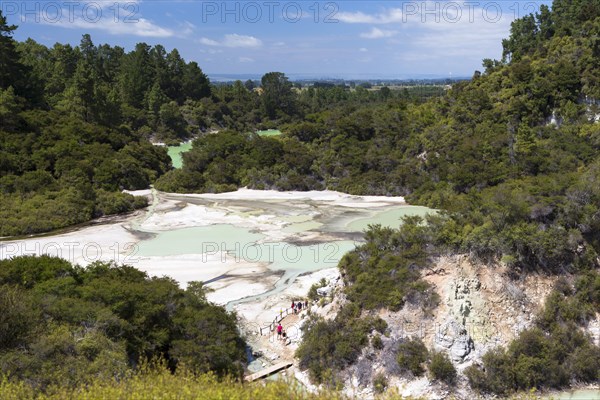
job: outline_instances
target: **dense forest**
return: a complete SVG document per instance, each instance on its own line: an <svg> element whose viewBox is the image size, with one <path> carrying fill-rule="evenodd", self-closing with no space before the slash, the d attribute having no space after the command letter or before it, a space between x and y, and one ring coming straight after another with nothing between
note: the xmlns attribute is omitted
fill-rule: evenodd
<svg viewBox="0 0 600 400"><path fill-rule="evenodd" d="M126 378L141 365L157 363L174 372L182 365L187 371L198 373L212 372L219 376L241 377L246 357L245 343L238 333L235 316L226 312L223 308L208 303L202 283L192 282L185 291L171 278L151 278L133 267L96 263L84 268L74 266L62 259L43 256L39 257L21 257L0 261L0 368L2 375L25 383L33 391L44 391L52 387L75 388L98 380Z"/></svg>

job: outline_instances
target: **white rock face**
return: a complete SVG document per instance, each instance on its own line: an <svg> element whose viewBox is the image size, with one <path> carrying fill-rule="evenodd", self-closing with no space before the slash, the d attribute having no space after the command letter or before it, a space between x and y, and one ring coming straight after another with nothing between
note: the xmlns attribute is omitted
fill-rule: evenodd
<svg viewBox="0 0 600 400"><path fill-rule="evenodd" d="M596 314L596 318L592 320L588 323L587 330L591 337L595 345L598 346L600 345L600 316Z"/></svg>
<svg viewBox="0 0 600 400"><path fill-rule="evenodd" d="M438 350L447 351L453 362L463 362L474 348L473 341L463 325L452 319L445 324L441 326L435 336L434 343L435 346Z"/></svg>

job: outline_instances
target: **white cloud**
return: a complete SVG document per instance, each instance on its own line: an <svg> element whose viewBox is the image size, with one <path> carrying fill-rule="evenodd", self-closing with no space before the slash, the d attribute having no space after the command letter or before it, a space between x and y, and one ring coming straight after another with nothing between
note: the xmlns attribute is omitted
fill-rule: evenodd
<svg viewBox="0 0 600 400"><path fill-rule="evenodd" d="M226 47L236 47L251 48L258 47L262 46L262 41L252 36L248 36L235 34L229 34L225 36L223 43Z"/></svg>
<svg viewBox="0 0 600 400"><path fill-rule="evenodd" d="M360 48L359 51L362 52L368 52L368 49L363 47L364 48Z"/></svg>
<svg viewBox="0 0 600 400"><path fill-rule="evenodd" d="M196 29L196 25L188 21L184 21L181 25L181 35L186 37L192 35Z"/></svg>
<svg viewBox="0 0 600 400"><path fill-rule="evenodd" d="M115 35L131 35L143 37L160 37L162 38L175 36L172 30L158 26L150 21L140 17L136 23L126 23L119 21L115 21L111 18L103 18L96 22L91 22L81 19L76 19L72 22L64 21L52 25L56 25L67 28L80 28L88 30L100 30Z"/></svg>
<svg viewBox="0 0 600 400"><path fill-rule="evenodd" d="M361 12L341 12L336 15L336 19L342 22L350 23L373 24L386 24L402 22L405 20L402 10L397 8L393 8L385 11L386 12L375 14L368 14Z"/></svg>
<svg viewBox="0 0 600 400"><path fill-rule="evenodd" d="M63 28L93 30L99 30L115 35L123 35L147 37L158 37L162 38L175 36L175 32L170 29L162 27L147 19L141 17L138 6L139 0L133 0L120 7L121 9L117 15L115 8L115 2L111 0L101 0L89 1L90 0L80 3L73 3L79 7L85 5L89 5L90 7L87 13L82 13L80 8L62 10L58 21L41 16L40 20L47 25L58 26ZM119 14L118 20L114 17Z"/></svg>
<svg viewBox="0 0 600 400"><path fill-rule="evenodd" d="M483 57L499 57L501 53L501 39L508 36L514 16L512 12L499 13L497 7L486 7L482 3L459 1L446 3L428 0L420 2L404 2L401 7L382 9L373 12L363 11L337 13L336 18L346 24L370 24L370 28L359 35L364 39L383 39L389 54L396 54L398 60L415 63L421 61L437 62L478 65Z"/></svg>
<svg viewBox="0 0 600 400"><path fill-rule="evenodd" d="M389 30L384 30L377 28L373 27L370 32L361 33L360 36L361 38L372 39L389 38L394 36L398 33L397 31Z"/></svg>
<svg viewBox="0 0 600 400"><path fill-rule="evenodd" d="M501 56L501 39L509 34L510 24L513 19L512 13L499 16L496 21L496 15L480 7L473 8L468 13L466 6L462 10L462 14L453 9L449 9L441 15L441 21L436 21L436 15L416 15L402 26L404 34L410 32L410 38L395 38L389 39L386 43L396 45L398 50L402 50L402 53L398 55L398 59L407 62L412 62L429 60L447 63L460 59L464 61L468 60L476 65L480 65L480 60L487 55L492 58Z"/></svg>
<svg viewBox="0 0 600 400"><path fill-rule="evenodd" d="M226 34L223 39L219 41L203 37L197 40L199 43L210 46L219 46L233 48L256 48L262 46L262 41L256 37L234 34Z"/></svg>
<svg viewBox="0 0 600 400"><path fill-rule="evenodd" d="M214 49L211 48L207 49L199 49L198 51L201 53L214 55L215 54L223 53L223 50L219 49Z"/></svg>
<svg viewBox="0 0 600 400"><path fill-rule="evenodd" d="M220 43L214 40L203 37L199 39L198 38L198 42L205 45L212 46L219 46L220 44Z"/></svg>
<svg viewBox="0 0 600 400"><path fill-rule="evenodd" d="M239 59L238 59L240 63L250 63L255 61L254 59L247 57L239 57Z"/></svg>

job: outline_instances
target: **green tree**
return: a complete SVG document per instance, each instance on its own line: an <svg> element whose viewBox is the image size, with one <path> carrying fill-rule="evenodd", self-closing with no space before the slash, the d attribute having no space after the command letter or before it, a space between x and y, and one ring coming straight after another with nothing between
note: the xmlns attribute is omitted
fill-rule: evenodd
<svg viewBox="0 0 600 400"><path fill-rule="evenodd" d="M5 17L0 10L0 89L6 89L10 86L12 86L18 91L24 88L25 84L24 80L27 79L25 68L19 61L19 56L16 49L16 43L12 37L13 33L17 27L14 25L8 25L6 17Z"/></svg>
<svg viewBox="0 0 600 400"><path fill-rule="evenodd" d="M210 96L211 92L209 79L202 71L196 62L191 62L185 65L182 78L182 85L183 95L187 98L194 100L199 100L202 98Z"/></svg>
<svg viewBox="0 0 600 400"><path fill-rule="evenodd" d="M23 101L15 95L14 90L11 85L6 89L0 89L0 126L5 130L12 130L16 127L19 120L19 113L21 110L23 105Z"/></svg>
<svg viewBox="0 0 600 400"><path fill-rule="evenodd" d="M154 74L149 53L150 47L144 43L138 43L133 51L123 58L121 69L120 83L124 101L128 104L139 109L143 106L143 101L147 90L149 90L154 80Z"/></svg>
<svg viewBox="0 0 600 400"><path fill-rule="evenodd" d="M275 119L278 115L278 111L287 114L293 113L293 98L292 85L284 73L278 72L269 72L262 77L261 82L261 86L263 90L262 97L262 102L266 115L271 119Z"/></svg>

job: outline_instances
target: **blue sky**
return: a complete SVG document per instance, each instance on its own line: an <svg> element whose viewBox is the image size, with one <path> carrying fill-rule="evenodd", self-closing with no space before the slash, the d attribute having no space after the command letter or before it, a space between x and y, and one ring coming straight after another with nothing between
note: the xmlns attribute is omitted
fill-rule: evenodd
<svg viewBox="0 0 600 400"><path fill-rule="evenodd" d="M211 1L189 0L184 1L134 0L12 1L0 0L0 7L10 23L19 25L15 38L21 41L29 37L50 47L56 42L78 44L83 33L90 33L94 42L122 46L129 50L138 42L163 45L168 49L177 48L185 59L197 61L205 72L212 74L261 74L271 71L337 76L366 75L391 77L430 74L438 76L471 76L474 70L480 69L482 58L501 58L501 40L508 35L511 21L550 1L282 1L276 0L254 1Z"/></svg>

